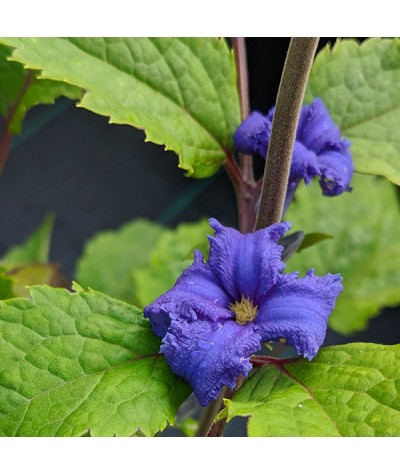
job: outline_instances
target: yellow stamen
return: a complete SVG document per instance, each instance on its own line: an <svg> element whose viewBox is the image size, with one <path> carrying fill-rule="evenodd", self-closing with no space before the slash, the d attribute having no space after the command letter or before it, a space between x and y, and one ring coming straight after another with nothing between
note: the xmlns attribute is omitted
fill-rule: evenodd
<svg viewBox="0 0 400 475"><path fill-rule="evenodd" d="M244 326L246 323L255 319L258 311L258 306L255 306L251 300L242 296L241 301L229 305L229 309L233 311L235 315L236 322Z"/></svg>

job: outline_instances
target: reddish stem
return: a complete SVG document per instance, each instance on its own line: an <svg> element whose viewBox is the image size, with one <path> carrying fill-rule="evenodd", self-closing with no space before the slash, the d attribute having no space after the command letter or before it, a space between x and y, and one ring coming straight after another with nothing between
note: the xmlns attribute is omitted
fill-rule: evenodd
<svg viewBox="0 0 400 475"><path fill-rule="evenodd" d="M0 140L0 174L2 174L5 165L10 149L11 142L13 135L9 129L11 123L17 110L20 105L25 94L34 76L34 73L31 69L26 75L23 83L16 99L13 105L9 109L4 121L3 132L2 136Z"/></svg>

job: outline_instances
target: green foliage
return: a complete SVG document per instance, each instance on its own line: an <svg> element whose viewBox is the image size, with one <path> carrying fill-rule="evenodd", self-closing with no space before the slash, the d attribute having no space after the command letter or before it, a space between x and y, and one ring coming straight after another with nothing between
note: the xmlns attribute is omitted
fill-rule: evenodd
<svg viewBox="0 0 400 475"><path fill-rule="evenodd" d="M213 232L205 219L196 223L184 223L178 226L176 230L166 231L159 240L151 253L150 265L134 270L133 274L136 284L135 302L141 307L145 306L172 287L177 279L184 269L188 267L193 261L193 249L205 249L205 245L208 241L206 235Z"/></svg>
<svg viewBox="0 0 400 475"><path fill-rule="evenodd" d="M112 296L126 300L142 308L173 286L182 271L193 262L193 249L199 249L204 250L208 243L206 235L212 231L205 219L194 223L183 223L174 230L169 230L159 224L140 219L131 221L117 230L100 232L86 244L83 255L78 262L76 278L80 285L102 291Z"/></svg>
<svg viewBox="0 0 400 475"><path fill-rule="evenodd" d="M400 234L400 217L395 187L381 178L360 175L356 175L352 183L353 191L331 199L321 197L321 193L317 183L313 183L310 187L300 187L296 194L296 199L287 212L286 218L292 222L294 228L300 228L306 232L315 231L328 232L335 237L331 240L327 240L293 255L287 264L287 271L300 270L303 274L310 268L314 268L318 276L328 273L340 273L343 277L344 290L338 298L336 307L329 321L330 326L339 333L348 334L366 327L368 319L376 315L382 307L399 305L400 301L400 242L398 238Z"/></svg>
<svg viewBox="0 0 400 475"><path fill-rule="evenodd" d="M13 134L20 133L23 120L27 112L36 105L41 104L53 104L58 97L65 96L71 99L79 99L82 95L82 91L80 88L58 81L38 79L37 73L28 72L21 64L13 61L6 61L12 55L12 49L6 46L0 45L0 115L7 120L7 131Z"/></svg>
<svg viewBox="0 0 400 475"><path fill-rule="evenodd" d="M342 132L352 143L351 149L357 172L384 176L396 184L400 184L400 87L400 40L396 38L392 40L375 38L367 40L360 45L355 40L340 40L332 48L327 46L317 56L310 75L305 98L305 102L310 102L316 97L322 98L334 120Z"/></svg>
<svg viewBox="0 0 400 475"><path fill-rule="evenodd" d="M22 244L13 247L2 257L2 262L8 266L15 266L33 263L47 263L49 258L49 254L52 232L54 224L54 215L47 215L43 222Z"/></svg>
<svg viewBox="0 0 400 475"><path fill-rule="evenodd" d="M42 70L41 77L76 85L87 91L79 105L101 115L109 116L112 123L127 124L144 129L148 140L165 146L166 150L173 150L180 156L179 167L194 177L201 178L213 175L225 160L227 151L232 149L233 134L240 122L240 111L236 80L236 71L233 56L223 39L211 38L3 38L2 42L14 48L13 58L29 68Z"/></svg>
<svg viewBox="0 0 400 475"><path fill-rule="evenodd" d="M128 223L117 230L100 232L87 242L82 256L77 264L76 279L80 285L98 290L117 298L132 302L135 291L135 285L132 273L135 268L149 265L150 253L164 231L161 225L139 218Z"/></svg>
<svg viewBox="0 0 400 475"><path fill-rule="evenodd" d="M400 436L400 396L398 391L400 379L400 345L388 346L360 343L324 348L311 363L304 360L285 366L285 372L274 366L265 365L254 373L244 384L231 401L227 401L229 420L236 416L249 416L248 433L252 436Z"/></svg>
<svg viewBox="0 0 400 475"><path fill-rule="evenodd" d="M39 286L31 289L32 300L16 299L0 302L0 434L4 436L79 436L89 432L94 436L110 436L153 435L173 420L178 407L191 391L184 382L172 374L162 356L158 355L160 341L154 335L148 323L136 308L96 292L84 292L70 293L65 290Z"/></svg>

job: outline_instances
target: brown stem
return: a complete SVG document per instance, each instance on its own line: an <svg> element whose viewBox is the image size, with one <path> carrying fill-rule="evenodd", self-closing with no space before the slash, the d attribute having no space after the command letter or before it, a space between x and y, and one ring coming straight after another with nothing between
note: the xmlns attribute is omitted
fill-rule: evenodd
<svg viewBox="0 0 400 475"><path fill-rule="evenodd" d="M232 155L228 154L224 165L227 173L235 189L237 201L239 220L239 230L243 233L248 233L252 231L256 218L256 203L260 194L261 186L261 182L246 182L239 168L233 159Z"/></svg>
<svg viewBox="0 0 400 475"><path fill-rule="evenodd" d="M34 73L31 69L26 75L23 83L16 99L13 105L9 109L4 121L3 132L2 136L0 140L0 174L2 173L9 153L11 142L13 135L9 129L11 123L17 110L20 105L25 94L34 76Z"/></svg>
<svg viewBox="0 0 400 475"><path fill-rule="evenodd" d="M319 38L306 37L302 38L295 37L291 40L279 88L269 144L264 174L259 211L256 224L256 229L260 229L281 221L286 194L293 148L301 108L307 81L317 46Z"/></svg>

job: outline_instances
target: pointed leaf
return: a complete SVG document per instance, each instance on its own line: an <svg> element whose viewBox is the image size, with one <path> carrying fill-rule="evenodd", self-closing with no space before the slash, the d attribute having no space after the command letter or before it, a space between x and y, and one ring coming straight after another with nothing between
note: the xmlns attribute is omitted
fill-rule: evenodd
<svg viewBox="0 0 400 475"><path fill-rule="evenodd" d="M134 268L148 265L150 258L150 253L164 231L163 225L146 220L138 219L130 222L115 230L101 231L86 243L83 254L77 263L76 279L80 285L98 290L117 298L132 302L135 292L135 284L132 274Z"/></svg>
<svg viewBox="0 0 400 475"><path fill-rule="evenodd" d="M317 357L311 363L303 359L284 367L265 365L254 373L244 384L231 401L226 401L228 408L228 421L236 416L250 416L248 427L249 436L289 436L293 437L306 436L400 436L400 345L388 346L358 343L322 349Z"/></svg>
<svg viewBox="0 0 400 475"><path fill-rule="evenodd" d="M315 231L332 234L334 239L325 241L294 255L287 263L287 271L299 270L303 273L313 267L317 275L323 275L327 273L340 273L343 277L343 292L339 295L335 309L329 320L330 326L339 333L348 334L365 328L369 319L377 314L382 307L399 305L400 301L400 223L400 215L395 186L379 177L356 175L353 181L353 191L331 199L321 199L318 183L314 183L308 187L300 187L296 194L296 201L291 204L286 216L292 223L294 228L300 228L306 232Z"/></svg>
<svg viewBox="0 0 400 475"><path fill-rule="evenodd" d="M28 237L24 243L15 246L10 249L2 259L3 264L5 264L9 267L33 263L46 263L48 262L51 239L51 236L54 224L54 215L47 215L42 224Z"/></svg>
<svg viewBox="0 0 400 475"><path fill-rule="evenodd" d="M136 434L152 435L172 422L178 407L190 393L189 387L179 378L173 375L163 358L158 353L160 342L154 335L148 323L136 308L96 292L81 292L72 294L65 290L39 286L31 289L32 300L18 299L0 302L0 434L4 436L77 436L89 433L93 436L128 436Z"/></svg>
<svg viewBox="0 0 400 475"><path fill-rule="evenodd" d="M187 174L199 178L210 176L216 172L225 160L227 151L232 149L233 135L240 122L240 111L236 80L236 71L233 56L223 39L211 38L3 38L2 42L15 48L13 58L29 68L42 70L42 77L79 86L87 91L80 105L96 113L110 117L110 122L131 125L146 130L147 140L164 145L166 149L175 151L180 157L179 167L186 170Z"/></svg>
<svg viewBox="0 0 400 475"><path fill-rule="evenodd" d="M382 175L396 184L400 184L400 95L400 40L372 38L365 41L360 45L355 40L340 40L333 47L327 46L317 56L310 75L305 98L305 102L310 102L316 97L323 99L339 129L352 143L351 147L356 171L367 174Z"/></svg>
<svg viewBox="0 0 400 475"><path fill-rule="evenodd" d="M6 119L7 131L13 134L20 133L24 117L29 110L36 105L41 104L53 104L58 97L63 96L73 99L77 99L81 98L83 91L79 88L63 82L38 79L37 74L27 71L21 64L7 60L12 54L12 49L6 46L0 45L0 115Z"/></svg>

